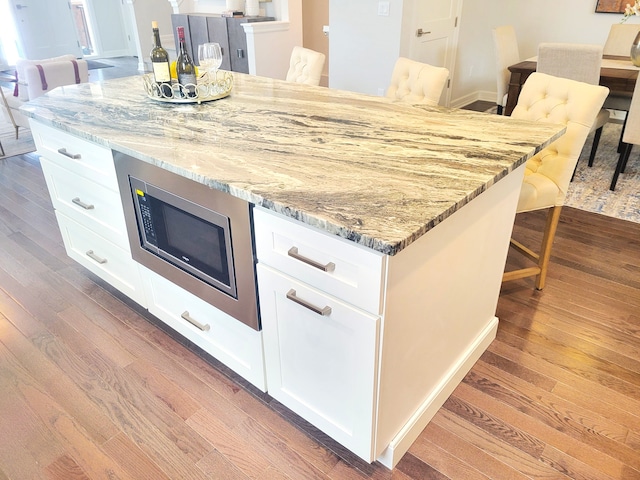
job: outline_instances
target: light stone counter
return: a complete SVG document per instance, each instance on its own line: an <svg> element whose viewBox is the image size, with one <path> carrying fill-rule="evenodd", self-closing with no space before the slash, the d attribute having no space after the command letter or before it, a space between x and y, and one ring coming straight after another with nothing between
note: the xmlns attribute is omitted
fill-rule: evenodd
<svg viewBox="0 0 640 480"><path fill-rule="evenodd" d="M404 105L382 98L240 74L236 74L232 94L224 99L199 105L175 105L157 102L146 97L140 76L59 88L23 107L24 113L38 121L135 157L389 255L397 253L531 157L563 132L562 126L529 123L495 115L433 107Z"/></svg>

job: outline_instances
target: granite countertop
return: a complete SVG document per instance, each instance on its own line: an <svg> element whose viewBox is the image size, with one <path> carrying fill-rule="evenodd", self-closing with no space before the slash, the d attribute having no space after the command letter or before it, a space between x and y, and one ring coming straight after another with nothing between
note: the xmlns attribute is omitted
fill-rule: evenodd
<svg viewBox="0 0 640 480"><path fill-rule="evenodd" d="M22 112L38 121L153 164L389 255L397 253L527 160L564 131L562 126L519 121L495 115L437 107L405 105L382 98L234 73L234 87L228 98L200 104L166 104L147 98L139 76L59 88L22 106Z"/></svg>

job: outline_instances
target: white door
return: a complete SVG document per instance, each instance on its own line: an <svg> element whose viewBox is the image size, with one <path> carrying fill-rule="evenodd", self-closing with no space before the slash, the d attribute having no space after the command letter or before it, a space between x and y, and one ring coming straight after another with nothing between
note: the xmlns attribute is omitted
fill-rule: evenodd
<svg viewBox="0 0 640 480"><path fill-rule="evenodd" d="M410 58L424 63L448 68L450 73L450 80L453 76L458 38L459 15L463 0L413 0L414 15L413 29L411 33L410 50ZM443 93L440 104L449 105L451 89L449 84Z"/></svg>
<svg viewBox="0 0 640 480"><path fill-rule="evenodd" d="M30 59L42 59L67 54L73 54L79 57L83 57L69 2L68 0L9 0L13 12L20 44L22 57Z"/></svg>

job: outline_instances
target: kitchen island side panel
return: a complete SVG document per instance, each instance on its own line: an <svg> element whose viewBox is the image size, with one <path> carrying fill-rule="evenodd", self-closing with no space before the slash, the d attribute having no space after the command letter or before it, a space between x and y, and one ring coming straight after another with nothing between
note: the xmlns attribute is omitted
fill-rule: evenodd
<svg viewBox="0 0 640 480"><path fill-rule="evenodd" d="M389 257L386 295L382 331L376 453L394 457L393 449L403 454L495 336L495 313L524 170L522 166L491 187L397 255Z"/></svg>

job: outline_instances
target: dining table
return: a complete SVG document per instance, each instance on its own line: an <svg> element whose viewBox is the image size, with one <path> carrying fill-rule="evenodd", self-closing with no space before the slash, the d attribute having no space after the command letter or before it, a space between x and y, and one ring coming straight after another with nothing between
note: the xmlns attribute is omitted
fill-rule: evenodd
<svg viewBox="0 0 640 480"><path fill-rule="evenodd" d="M632 96L640 67L633 66L629 56L620 56L604 55L602 62L600 79L599 84L609 88L611 94ZM504 115L510 115L515 107L522 87L531 73L535 72L537 67L537 57L533 57L512 65L508 68L511 73L509 84L507 103L504 110Z"/></svg>

